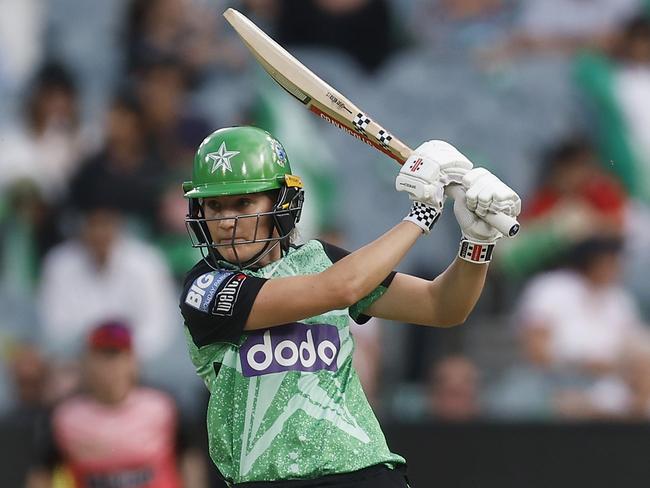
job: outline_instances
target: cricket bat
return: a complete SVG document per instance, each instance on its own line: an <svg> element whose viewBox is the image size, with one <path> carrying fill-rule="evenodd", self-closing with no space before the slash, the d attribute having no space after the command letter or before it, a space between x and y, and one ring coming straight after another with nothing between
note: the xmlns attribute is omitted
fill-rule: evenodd
<svg viewBox="0 0 650 488"><path fill-rule="evenodd" d="M229 8L223 14L259 63L265 70L282 88L308 108L312 112L345 132L349 135L373 147L394 159L400 164L404 164L413 152L411 148L385 129L340 93L313 73L245 16L233 8ZM490 213L482 218L507 236L514 238L520 227L516 219L502 213ZM445 191L455 199L464 198L464 193L459 185L449 185Z"/></svg>

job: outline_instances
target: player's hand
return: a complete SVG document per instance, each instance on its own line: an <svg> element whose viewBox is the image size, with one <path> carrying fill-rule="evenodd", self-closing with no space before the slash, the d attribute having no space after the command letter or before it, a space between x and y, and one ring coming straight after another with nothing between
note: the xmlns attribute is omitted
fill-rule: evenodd
<svg viewBox="0 0 650 488"><path fill-rule="evenodd" d="M411 200L417 201L429 205L441 213L444 202L444 187L452 182L460 183L463 177L473 166L471 162L453 146L443 141L433 140L422 143L407 160L401 169L396 179L396 190L407 192Z"/></svg>
<svg viewBox="0 0 650 488"><path fill-rule="evenodd" d="M464 237L470 241L478 243L493 243L503 236L500 231L486 222L481 218L490 213L503 213L512 217L517 217L521 209L521 202L517 193L505 184L500 179L484 168L476 168L467 172L461 179L461 184L465 190L465 198L456 200L454 204L454 213L461 229Z"/></svg>
<svg viewBox="0 0 650 488"><path fill-rule="evenodd" d="M454 146L442 140L431 140L423 143L415 149L415 153L427 157L436 161L440 167L440 180L445 186L451 183L461 183L463 177L467 172L473 168L473 163Z"/></svg>

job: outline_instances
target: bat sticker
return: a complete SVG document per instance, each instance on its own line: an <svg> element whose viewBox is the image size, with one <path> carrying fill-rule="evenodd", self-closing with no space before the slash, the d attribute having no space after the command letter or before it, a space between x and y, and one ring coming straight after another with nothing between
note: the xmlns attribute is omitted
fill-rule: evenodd
<svg viewBox="0 0 650 488"><path fill-rule="evenodd" d="M380 129L378 133L378 140L381 145L385 147L388 147L392 139L392 135L383 129Z"/></svg>
<svg viewBox="0 0 650 488"><path fill-rule="evenodd" d="M348 113L352 114L352 111L349 110L343 101L342 101L334 94L330 92L327 92L326 96L336 105L341 109L342 109L348 112Z"/></svg>
<svg viewBox="0 0 650 488"><path fill-rule="evenodd" d="M371 119L366 115L360 112L355 117L352 122L355 128L360 132L365 133L365 130L371 121Z"/></svg>

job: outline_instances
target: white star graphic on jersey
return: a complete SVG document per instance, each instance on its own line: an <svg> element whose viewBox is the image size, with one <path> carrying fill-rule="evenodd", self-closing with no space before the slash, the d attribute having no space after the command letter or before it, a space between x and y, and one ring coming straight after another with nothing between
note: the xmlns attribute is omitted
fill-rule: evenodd
<svg viewBox="0 0 650 488"><path fill-rule="evenodd" d="M228 151L224 141L217 152L208 153L206 156L206 163L209 159L213 161L213 165L211 169L211 173L213 173L222 167L226 170L232 172L231 162L230 159L240 153L239 151Z"/></svg>

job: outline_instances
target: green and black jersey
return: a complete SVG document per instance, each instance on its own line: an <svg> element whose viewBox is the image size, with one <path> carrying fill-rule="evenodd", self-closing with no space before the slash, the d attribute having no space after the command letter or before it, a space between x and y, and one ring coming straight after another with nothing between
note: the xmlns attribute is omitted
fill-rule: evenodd
<svg viewBox="0 0 650 488"><path fill-rule="evenodd" d="M236 270L224 263L224 269L214 270L202 261L188 273L181 299L181 309L186 325L186 335L192 361L211 393L207 414L210 454L223 476L234 483L296 479L311 479L331 474L351 472L375 464L404 464L404 458L390 452L378 422L366 399L352 362L354 345L349 326L349 316L360 323L369 319L361 313L383 294L393 278L393 273L373 292L347 310L335 310L299 322L244 333L243 328L258 292L267 279L317 273L326 269L347 253L343 250L314 239L301 247L291 249L283 258L257 270Z"/></svg>

